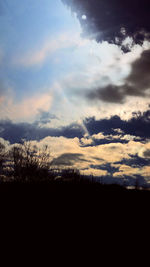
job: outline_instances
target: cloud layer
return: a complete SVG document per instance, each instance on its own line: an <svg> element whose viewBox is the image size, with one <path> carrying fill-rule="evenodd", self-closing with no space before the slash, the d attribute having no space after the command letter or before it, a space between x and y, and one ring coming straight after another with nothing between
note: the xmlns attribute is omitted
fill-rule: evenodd
<svg viewBox="0 0 150 267"><path fill-rule="evenodd" d="M137 141L147 142L150 138L150 109L142 113L140 112L132 114L132 118L128 120L124 120L117 116L113 116L107 119L100 119L98 120L93 117L87 118L86 117L82 123L71 123L70 125L53 128L47 125L51 120L57 119L54 115L43 111L39 111L39 120L37 120L33 123L15 123L9 120L0 120L0 136L12 143L20 142L22 138L23 139L32 140L40 140L46 137L51 136L55 136L57 137L62 136L68 138L73 138L78 137L81 141L81 146L92 146L98 144L119 143L125 143L132 140Z"/></svg>
<svg viewBox="0 0 150 267"><path fill-rule="evenodd" d="M49 147L51 158L51 167L56 168L76 168L86 175L102 176L105 182L111 182L124 183L125 179L131 184L135 184L136 178L140 176L141 182L146 180L149 183L150 159L150 109L143 113L134 113L132 118L130 120L126 121L117 116L112 117L109 119L103 119L97 120L94 118L87 118L82 125L78 124L72 124L65 127L55 128L47 128L44 123L42 128L37 122L31 124L27 123L14 123L10 121L0 121L0 141L10 147L24 139L29 140L34 146L35 144L41 149L45 144ZM40 113L41 122L49 117L50 120L55 118L50 114L43 112Z"/></svg>
<svg viewBox="0 0 150 267"><path fill-rule="evenodd" d="M89 0L85 1L79 0L61 0L66 4L71 7L72 10L77 13L78 18L82 26L84 35L88 36L95 39L99 41L105 40L111 43L113 42L121 45L126 36L132 36L134 42L141 44L145 38L149 41L150 35L149 13L150 5L149 0L135 0L129 1L111 0L101 0L103 1L95 0ZM83 20L82 15L86 15L86 19Z"/></svg>

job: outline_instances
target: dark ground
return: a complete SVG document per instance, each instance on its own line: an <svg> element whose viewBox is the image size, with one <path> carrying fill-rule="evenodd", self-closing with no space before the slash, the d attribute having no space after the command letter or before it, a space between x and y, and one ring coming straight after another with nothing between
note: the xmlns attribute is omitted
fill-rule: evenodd
<svg viewBox="0 0 150 267"><path fill-rule="evenodd" d="M144 247L139 238L146 238L149 231L150 195L149 191L128 190L116 185L102 185L95 183L52 182L50 183L5 183L0 184L0 214L1 236L4 235L4 240L7 240L5 250L16 250L16 255L24 252L20 262L24 262L29 250L33 259L33 266L35 261L42 255L42 265L45 258L49 260L53 257L55 262L64 260L69 262L71 265L75 262L77 267L80 261L78 257L81 254L83 261L83 266L86 258L86 260L91 257L90 265L93 265L94 259L98 259L100 263L104 257L105 262L110 261L111 263L119 259L119 255L122 255L121 265L127 257L126 255L131 254L133 258L138 257L138 252L134 252L135 242L140 249Z"/></svg>
<svg viewBox="0 0 150 267"><path fill-rule="evenodd" d="M39 207L43 206L43 210L46 207L50 209L54 209L55 205L58 209L65 208L70 208L71 212L75 208L81 209L80 208L92 210L97 209L97 213L101 211L106 208L109 209L120 209L120 211L126 207L127 208L135 210L138 208L140 210L141 206L150 208L150 191L146 190L131 189L127 189L118 185L102 185L98 183L92 183L84 181L82 182L61 182L53 181L55 182L27 183L20 182L16 182L0 183L0 205L6 204L10 206L14 205L16 207L23 205L29 206L29 207L33 205L35 209Z"/></svg>

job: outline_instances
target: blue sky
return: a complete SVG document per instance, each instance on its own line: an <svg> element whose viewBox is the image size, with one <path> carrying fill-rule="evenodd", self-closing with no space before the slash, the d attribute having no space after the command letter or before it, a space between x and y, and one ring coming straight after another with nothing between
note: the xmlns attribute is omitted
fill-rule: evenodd
<svg viewBox="0 0 150 267"><path fill-rule="evenodd" d="M50 86L53 81L65 72L70 58L69 51L62 51L59 49L57 56L61 63L62 64L56 64L56 54L51 56L51 58L45 60L41 67L39 64L29 67L21 66L21 64L13 64L16 58L29 53L32 53L36 50L40 50L44 43L53 41L60 35L69 32L77 31L79 28L79 23L75 18L63 4L60 0L52 1L45 0L43 1L8 1L3 1L2 8L3 6L3 13L0 17L0 45L3 55L3 61L1 67L1 75L7 84L7 86L12 86L18 98L21 98L24 94L33 92L41 88Z"/></svg>

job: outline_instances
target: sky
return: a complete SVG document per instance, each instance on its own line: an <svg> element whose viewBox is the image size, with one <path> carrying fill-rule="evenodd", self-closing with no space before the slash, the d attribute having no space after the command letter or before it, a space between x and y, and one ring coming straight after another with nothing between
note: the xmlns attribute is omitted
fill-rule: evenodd
<svg viewBox="0 0 150 267"><path fill-rule="evenodd" d="M86 175L102 176L105 180L113 178L119 181L123 178L134 181L137 176L149 183L150 175L150 33L150 5L148 0L125 1L117 0L57 0L53 1L47 0L0 0L0 140L8 148L24 139L29 140L40 147L46 144L50 147L52 161L54 166L69 168L77 168Z"/></svg>

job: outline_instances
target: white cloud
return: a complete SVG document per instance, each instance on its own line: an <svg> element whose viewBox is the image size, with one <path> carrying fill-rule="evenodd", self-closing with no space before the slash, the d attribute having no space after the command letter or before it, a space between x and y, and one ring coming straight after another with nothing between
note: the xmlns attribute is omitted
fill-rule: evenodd
<svg viewBox="0 0 150 267"><path fill-rule="evenodd" d="M90 175L92 174L96 176L107 175L107 170L93 169L90 165L102 165L108 163L115 167L119 167L119 171L114 174L114 176L132 175L139 174L144 176L148 176L148 172L149 170L148 166L141 168L134 168L131 166L124 165L114 163L119 162L124 159L130 159L130 154L134 155L138 154L139 156L143 155L143 151L150 148L150 143L145 144L138 142L131 141L127 144L123 144L119 143L100 145L96 146L82 147L78 138L68 139L64 137L47 137L39 142L34 141L37 145L41 147L46 144L49 148L50 152L52 158L57 158L63 154L68 153L74 154L74 153L82 155L82 159L85 159L85 161L74 161L72 167L79 169L82 173Z"/></svg>

